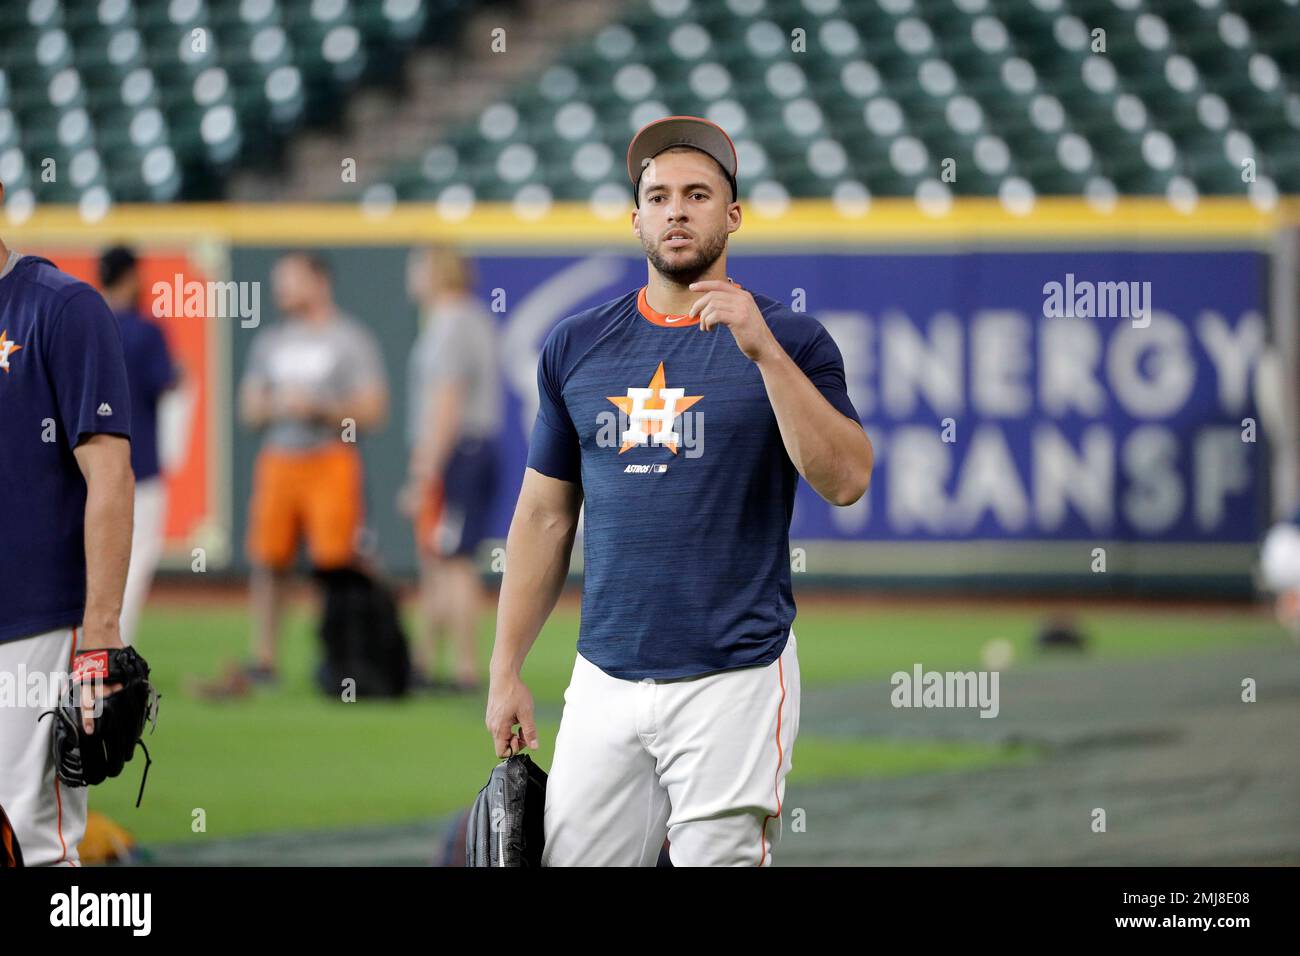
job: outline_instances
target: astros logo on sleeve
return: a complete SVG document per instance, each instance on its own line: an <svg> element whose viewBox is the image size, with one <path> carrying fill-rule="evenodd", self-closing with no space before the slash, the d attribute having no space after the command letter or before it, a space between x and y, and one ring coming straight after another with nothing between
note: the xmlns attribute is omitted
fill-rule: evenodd
<svg viewBox="0 0 1300 956"><path fill-rule="evenodd" d="M676 456L681 435L673 429L676 418L702 399L701 395L687 396L683 387L667 388L664 364L661 360L648 387L629 387L626 396L607 396L607 400L617 406L628 418L628 427L621 435L622 442L619 455L634 447L651 443L666 447Z"/></svg>

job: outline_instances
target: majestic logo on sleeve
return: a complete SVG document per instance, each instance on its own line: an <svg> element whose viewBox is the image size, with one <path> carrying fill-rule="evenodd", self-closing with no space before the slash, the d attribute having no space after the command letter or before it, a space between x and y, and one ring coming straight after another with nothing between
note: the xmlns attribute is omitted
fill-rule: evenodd
<svg viewBox="0 0 1300 956"><path fill-rule="evenodd" d="M700 400L703 396L686 396L684 388L665 388L665 368L661 360L647 388L629 387L626 396L607 396L607 400L617 406L628 419L628 426L621 435L622 444L619 450L620 454L634 447L652 443L665 446L675 455L682 440L680 434L673 429L676 418Z"/></svg>
<svg viewBox="0 0 1300 956"><path fill-rule="evenodd" d="M0 369L3 369L7 374L10 370L9 358L15 352L20 350L24 347L12 341L7 338L7 330L0 330Z"/></svg>

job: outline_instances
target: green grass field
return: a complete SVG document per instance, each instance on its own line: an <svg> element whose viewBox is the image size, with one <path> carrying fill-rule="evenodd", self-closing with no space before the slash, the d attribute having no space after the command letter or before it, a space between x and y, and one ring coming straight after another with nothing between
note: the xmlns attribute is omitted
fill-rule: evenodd
<svg viewBox="0 0 1300 956"><path fill-rule="evenodd" d="M316 640L305 608L289 616L284 643L284 676L279 689L259 691L250 699L220 703L198 701L185 695L186 678L215 675L225 663L246 654L248 620L242 606L189 608L169 603L148 610L137 643L150 662L162 698L157 732L146 739L155 760L140 810L134 807L144 757L138 754L121 777L93 790L91 806L124 824L145 843L425 820L466 807L495 765L481 698L415 697L403 702L338 702L322 698L311 684ZM926 668L965 669L980 666L980 649L989 639L1004 638L1016 646L1016 667L1037 667L1032 642L1043 612L980 606L857 606L803 599L796 624L804 694L818 687L883 679L920 661ZM1080 613L1079 622L1093 640L1093 653L1080 661L1187 654L1239 644L1278 641L1278 631L1260 612L1122 609ZM802 783L837 778L940 772L1035 759L1031 750L972 743L821 737L800 732L790 780ZM577 611L558 611L530 654L524 675L537 703L542 748L534 756L548 768L567 681L573 664ZM490 652L493 622L485 620L480 637L484 669ZM195 810L203 810L206 832L194 833Z"/></svg>

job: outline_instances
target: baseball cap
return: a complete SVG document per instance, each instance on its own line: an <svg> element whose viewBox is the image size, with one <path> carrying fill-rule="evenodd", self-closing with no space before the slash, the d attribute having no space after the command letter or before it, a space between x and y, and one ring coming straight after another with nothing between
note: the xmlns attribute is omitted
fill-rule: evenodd
<svg viewBox="0 0 1300 956"><path fill-rule="evenodd" d="M699 149L714 158L722 167L732 188L733 198L738 194L736 180L738 165L735 147L727 133L719 125L698 116L673 115L654 121L642 127L632 138L627 155L628 175L635 189L639 189L639 181L647 162L660 152L673 146L684 145Z"/></svg>

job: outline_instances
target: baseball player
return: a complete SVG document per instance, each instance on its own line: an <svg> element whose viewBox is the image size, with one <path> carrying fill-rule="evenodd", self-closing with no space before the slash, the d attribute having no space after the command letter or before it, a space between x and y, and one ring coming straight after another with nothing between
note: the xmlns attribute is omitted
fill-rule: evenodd
<svg viewBox="0 0 1300 956"><path fill-rule="evenodd" d="M139 311L140 276L137 257L131 248L116 245L100 255L99 270L102 295L113 312L121 332L131 394L132 468L136 480L132 550L123 602L121 633L124 644L132 644L164 546L167 493L158 447L159 410L165 394L181 385L181 371L172 358L163 330Z"/></svg>
<svg viewBox="0 0 1300 956"><path fill-rule="evenodd" d="M424 326L410 357L408 439L412 451L401 507L414 523L420 569L421 634L415 648L419 682L428 689L478 693L483 689L477 663L476 634L485 599L475 557L487 533L497 474L496 447L503 416L495 324L490 313L474 296L471 264L450 247L414 249L408 262L407 289L420 308ZM453 680L444 682L436 674L439 644L450 638L454 671Z"/></svg>
<svg viewBox="0 0 1300 956"><path fill-rule="evenodd" d="M0 540L0 679L12 683L0 709L0 804L8 814L26 865L78 864L77 848L85 828L88 789L61 784L52 750L55 721L38 719L56 703L43 692L55 677L102 663L104 649L121 648L119 622L132 539L133 481L130 457L128 380L116 320L92 287L63 273L48 260L11 251L0 241ZM83 705L116 690L114 683L87 682ZM81 721L87 733L96 726L89 708Z"/></svg>
<svg viewBox="0 0 1300 956"><path fill-rule="evenodd" d="M538 745L531 694L520 678L523 661L563 587L581 505L585 502L584 571L580 632L546 793L544 865L654 865L666 834L673 865L770 865L799 718L800 688L787 534L799 474L828 502L844 507L860 499L869 484L873 450L847 394L841 354L819 321L727 280L726 242L742 223L734 145L721 127L697 117L672 116L647 125L632 139L626 161L637 200L631 226L647 255L647 285L559 322L543 342L538 371L539 403L520 495L509 533L486 718L499 757Z"/></svg>
<svg viewBox="0 0 1300 956"><path fill-rule="evenodd" d="M248 552L252 564L253 660L246 673L254 683L275 684L282 593L301 539L305 537L313 567L328 570L350 567L357 558L357 534L363 523L363 470L361 456L354 443L343 440L343 420L350 419L361 432L381 428L387 415L388 387L378 342L368 328L342 313L334 301L328 263L313 254L298 252L281 257L273 271L275 299L286 319L258 332L251 346L240 390L242 423L262 432L262 446L257 458L249 517Z"/></svg>
<svg viewBox="0 0 1300 956"><path fill-rule="evenodd" d="M1261 582L1265 588L1275 594L1275 612L1278 623L1296 639L1300 641L1300 509L1286 519L1271 526L1262 543L1259 567Z"/></svg>

